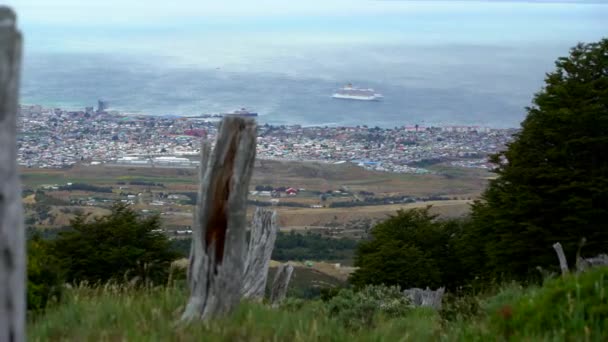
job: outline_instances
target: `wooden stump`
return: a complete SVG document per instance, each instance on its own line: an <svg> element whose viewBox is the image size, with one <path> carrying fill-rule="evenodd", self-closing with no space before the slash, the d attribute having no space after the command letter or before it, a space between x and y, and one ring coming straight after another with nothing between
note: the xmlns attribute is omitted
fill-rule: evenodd
<svg viewBox="0 0 608 342"><path fill-rule="evenodd" d="M0 6L0 341L25 341L26 293L26 269L25 236L23 221L21 191L19 181L17 161L16 132L20 64L21 60L21 35L16 29L16 17L13 11L6 7Z"/></svg>
<svg viewBox="0 0 608 342"><path fill-rule="evenodd" d="M223 118L220 125L215 148L209 155L209 146L204 144L201 150L201 178L199 190L199 197L196 209L188 276L191 294L187 305L181 320L206 319L228 313L238 304L241 296L246 244L246 209L248 189L254 163L256 150L256 126L254 120L236 117Z"/></svg>
<svg viewBox="0 0 608 342"><path fill-rule="evenodd" d="M567 262L567 260L562 247L561 243L558 242L553 245L553 247L556 252L558 257L561 270L563 276L567 275L569 272L569 268Z"/></svg>
<svg viewBox="0 0 608 342"><path fill-rule="evenodd" d="M278 269L273 282L271 292L270 301L273 307L278 307L279 304L285 299L289 285L292 274L294 270L293 266L289 264L281 264Z"/></svg>
<svg viewBox="0 0 608 342"><path fill-rule="evenodd" d="M263 299L267 281L268 270L273 249L278 229L277 224L276 212L260 208L256 208L253 219L251 229L251 235L246 259L243 284L242 293L243 297L259 301Z"/></svg>

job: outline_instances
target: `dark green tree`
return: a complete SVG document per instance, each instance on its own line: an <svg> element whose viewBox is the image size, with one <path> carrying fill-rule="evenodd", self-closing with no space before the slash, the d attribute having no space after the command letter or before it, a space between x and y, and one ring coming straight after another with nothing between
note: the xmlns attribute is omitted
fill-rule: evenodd
<svg viewBox="0 0 608 342"><path fill-rule="evenodd" d="M468 261L482 265L493 276L524 279L536 266L547 267L557 264L557 258L551 246L556 242L561 242L572 264L580 239L585 237L588 241L582 252L590 255L608 251L608 38L597 43L579 44L570 50L570 56L557 59L555 71L547 74L544 87L535 97L520 131L504 151L492 157L498 177L490 183L482 198L473 208L474 231L470 233L470 242L476 252Z"/></svg>
<svg viewBox="0 0 608 342"><path fill-rule="evenodd" d="M66 281L71 282L87 281L93 283L111 281L129 281L137 277L141 283L161 284L165 282L169 270L170 262L176 258L178 254L173 251L167 238L163 235L154 231L160 227L160 221L158 216L141 218L130 208L123 204L115 204L110 215L91 219L84 215L77 216L71 223L72 230L60 233L57 239L53 243L52 252L59 260L66 273Z"/></svg>
<svg viewBox="0 0 608 342"><path fill-rule="evenodd" d="M350 277L350 282L357 286L362 286L368 284L398 285L402 288L421 287L457 286L460 280L466 278L461 269L456 250L458 239L462 234L463 224L458 221L439 221L429 211L430 207L405 211L401 210L395 215L373 227L371 231L371 239L360 243L357 249L354 264L360 268Z"/></svg>
<svg viewBox="0 0 608 342"><path fill-rule="evenodd" d="M27 291L27 305L28 311L33 312L41 311L52 301L58 302L61 298L63 281L63 271L60 267L57 259L49 251L50 243L42 239L41 235L35 234L32 238L28 240L27 249L27 274L28 278Z"/></svg>

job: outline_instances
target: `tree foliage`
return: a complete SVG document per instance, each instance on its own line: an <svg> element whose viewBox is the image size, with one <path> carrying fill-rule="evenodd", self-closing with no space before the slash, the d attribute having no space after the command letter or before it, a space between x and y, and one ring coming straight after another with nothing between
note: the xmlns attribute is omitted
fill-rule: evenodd
<svg viewBox="0 0 608 342"><path fill-rule="evenodd" d="M289 233L278 233L272 255L272 259L280 261L299 260L321 260L330 261L348 259L352 257L352 253L357 245L357 241L345 238L334 238L324 237L320 234L314 233L298 234L293 231Z"/></svg>
<svg viewBox="0 0 608 342"><path fill-rule="evenodd" d="M38 235L34 235L28 242L27 249L28 253L27 272L28 281L27 288L27 305L28 311L37 312L43 310L50 301L60 301L62 293L63 271L58 264L58 260L49 251L50 243L44 240Z"/></svg>
<svg viewBox="0 0 608 342"><path fill-rule="evenodd" d="M520 132L506 150L493 156L492 161L499 165L496 170L498 177L490 183L482 198L473 208L474 227L480 262L486 260L487 270L496 276L523 278L536 266L556 265L557 261L551 245L560 241L573 261L580 239L586 237L588 242L583 251L590 254L608 251L608 38L597 43L580 44L570 50L570 56L557 59L555 71L547 74L545 87L535 97Z"/></svg>
<svg viewBox="0 0 608 342"><path fill-rule="evenodd" d="M306 260L323 261L339 261L351 259L357 244L357 240L346 238L337 238L325 237L321 234L308 232L304 234L299 234L292 231L288 233L280 232L277 235L272 255L272 260L283 261L302 261ZM172 250L176 251L181 256L187 258L190 252L191 238L185 239L175 239L171 241Z"/></svg>
<svg viewBox="0 0 608 342"><path fill-rule="evenodd" d="M142 282L158 284L164 282L168 274L170 262L176 258L177 254L171 250L169 240L160 233L154 231L160 227L160 221L158 216L141 218L131 209L123 204L115 204L110 215L91 219L85 215L78 215L71 223L72 230L60 233L52 245L52 252L58 259L66 274L66 281L75 282L87 281L91 283L113 281L119 282L136 278Z"/></svg>
<svg viewBox="0 0 608 342"><path fill-rule="evenodd" d="M369 284L383 284L388 286L397 285L402 288L423 287L455 286L466 276L456 255L463 229L463 223L456 221L439 221L429 211L430 207L405 211L401 210L395 215L385 221L378 224L371 230L371 239L360 243L356 252L355 263L359 268L351 277L349 281L358 286Z"/></svg>

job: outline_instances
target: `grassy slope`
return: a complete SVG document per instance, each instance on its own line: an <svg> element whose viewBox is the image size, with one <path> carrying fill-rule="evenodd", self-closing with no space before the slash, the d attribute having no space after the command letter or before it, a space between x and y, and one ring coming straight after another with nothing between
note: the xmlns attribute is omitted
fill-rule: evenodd
<svg viewBox="0 0 608 342"><path fill-rule="evenodd" d="M231 316L205 323L176 324L184 307L186 295L184 290L174 287L137 291L120 287L78 288L69 292L65 303L50 309L45 315L30 321L28 328L29 340L36 341L72 340L187 341L194 340L217 341L453 341L459 340L476 341L503 340L522 341L605 341L608 333L608 269L604 268L581 275L547 281L543 287L522 288L514 285L505 287L496 295L486 298L470 298L469 301L477 301L481 309L477 315L464 312L452 321L443 321L437 313L424 309L414 309L403 317L392 319L377 317L375 327L358 330L347 330L329 315L322 302L310 301L300 306L288 305L276 310L260 304L243 303Z"/></svg>

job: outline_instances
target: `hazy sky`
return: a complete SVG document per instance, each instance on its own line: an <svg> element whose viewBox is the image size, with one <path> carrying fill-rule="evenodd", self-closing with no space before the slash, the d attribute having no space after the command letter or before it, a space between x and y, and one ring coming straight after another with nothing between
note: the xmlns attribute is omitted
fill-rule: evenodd
<svg viewBox="0 0 608 342"><path fill-rule="evenodd" d="M315 0L298 1L284 0L231 0L227 1L191 0L114 0L94 1L72 0L8 0L18 11L21 26L27 37L26 50L33 52L90 52L119 50L126 53L158 53L163 51L165 55L188 55L198 52L192 43L208 44L207 48L247 46L259 50L269 46L299 47L311 44L369 44L390 43L413 44L486 44L503 45L511 42L534 43L541 38L546 44L594 38L598 31L608 31L604 14L592 6L579 6L561 22L555 19L555 15L562 16L569 3L525 3L502 1L427 1ZM547 16L538 16L540 8Z"/></svg>

